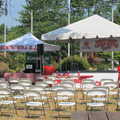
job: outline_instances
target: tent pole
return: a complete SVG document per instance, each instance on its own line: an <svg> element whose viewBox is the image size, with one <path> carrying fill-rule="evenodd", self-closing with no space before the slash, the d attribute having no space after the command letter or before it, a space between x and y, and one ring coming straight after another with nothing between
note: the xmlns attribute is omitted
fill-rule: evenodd
<svg viewBox="0 0 120 120"><path fill-rule="evenodd" d="M112 70L114 70L114 52L112 50ZM114 4L115 4L113 0L112 1L112 23L114 21L113 14L113 10Z"/></svg>
<svg viewBox="0 0 120 120"><path fill-rule="evenodd" d="M17 71L18 73L18 69L19 61L19 52L17 52Z"/></svg>
<svg viewBox="0 0 120 120"><path fill-rule="evenodd" d="M70 56L70 42L68 40L68 56ZM70 12L68 12L68 26L70 23Z"/></svg>
<svg viewBox="0 0 120 120"><path fill-rule="evenodd" d="M80 56L82 59L82 52L80 52ZM80 50L80 49L79 48L79 50Z"/></svg>
<svg viewBox="0 0 120 120"><path fill-rule="evenodd" d="M60 73L61 71L61 49L59 53L60 53Z"/></svg>

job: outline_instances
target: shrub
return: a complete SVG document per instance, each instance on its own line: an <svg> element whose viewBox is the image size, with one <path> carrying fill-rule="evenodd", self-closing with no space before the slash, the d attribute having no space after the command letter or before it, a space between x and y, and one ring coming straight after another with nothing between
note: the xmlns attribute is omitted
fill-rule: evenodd
<svg viewBox="0 0 120 120"><path fill-rule="evenodd" d="M76 55L73 57L69 56L71 57L67 57L63 59L61 59L61 65L62 71L71 70L71 63L73 63L77 65L77 69L80 70L88 70L89 66L90 66L88 62L83 58L80 57ZM60 62L58 63L51 63L55 66L55 70L57 71L60 71Z"/></svg>
<svg viewBox="0 0 120 120"><path fill-rule="evenodd" d="M9 68L9 64L3 63L5 62L0 62L0 77L4 77L4 73L7 72L8 72Z"/></svg>

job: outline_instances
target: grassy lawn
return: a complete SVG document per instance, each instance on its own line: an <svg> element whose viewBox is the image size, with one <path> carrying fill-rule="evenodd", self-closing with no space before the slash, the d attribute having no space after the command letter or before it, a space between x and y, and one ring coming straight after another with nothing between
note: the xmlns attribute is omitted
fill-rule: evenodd
<svg viewBox="0 0 120 120"><path fill-rule="evenodd" d="M47 106L46 111L46 119L44 115L41 116L41 120L56 120L57 118L57 114L58 114L57 110L53 113L54 104L53 100L51 101L50 102L50 110ZM18 117L15 112L14 110L14 112L11 120L24 120L25 113L24 110L24 105L25 105L23 101L21 104L19 100L16 105L17 105L17 107ZM77 111L86 111L86 106L85 102L83 105L82 99L82 95L80 91L78 92L77 93ZM108 111L116 112L114 111L116 111L117 103L117 99L116 101L117 96L113 97L115 98L113 100L111 95L110 98L110 100L108 106ZM29 112L30 110L30 116L25 119L28 120L38 120L39 116L39 115L41 111L33 109L34 110L30 109ZM0 120L9 120L10 112L11 112L9 108L7 107L5 107L4 109L4 113L3 111L2 115L0 115ZM65 117L61 117L60 120L70 120L70 117L72 111L74 111L74 106L71 111L70 109L68 112L68 114L69 116ZM63 115L63 114L66 115L66 112L64 108L61 112L60 110L60 114ZM91 107L89 110L91 111Z"/></svg>

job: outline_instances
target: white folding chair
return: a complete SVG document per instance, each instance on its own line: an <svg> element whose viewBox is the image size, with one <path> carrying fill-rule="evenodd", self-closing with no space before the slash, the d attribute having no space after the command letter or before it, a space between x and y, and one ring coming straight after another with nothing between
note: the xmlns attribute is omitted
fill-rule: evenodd
<svg viewBox="0 0 120 120"><path fill-rule="evenodd" d="M69 82L75 85L75 81L72 79L69 79L61 81L62 82Z"/></svg>
<svg viewBox="0 0 120 120"><path fill-rule="evenodd" d="M88 109L88 107L92 107L90 108L97 107L102 107L104 111L105 109L105 107L107 103L107 96L106 98L107 94L106 90L98 89L91 89L93 90L88 90L86 96L86 112ZM91 98L96 98L94 97L99 97L99 99L103 97L104 98L101 102L101 99L100 102L96 101L98 102L92 100L94 99ZM90 97L91 99L91 101L87 99Z"/></svg>
<svg viewBox="0 0 120 120"><path fill-rule="evenodd" d="M2 86L4 88L9 88L9 83L6 81L2 81L1 83L0 81L0 86Z"/></svg>
<svg viewBox="0 0 120 120"><path fill-rule="evenodd" d="M105 78L107 79L102 79L100 80L102 87L104 83L107 82L114 82L114 80L113 79L109 79Z"/></svg>
<svg viewBox="0 0 120 120"><path fill-rule="evenodd" d="M17 111L16 111L16 106L15 106L16 101L15 102L13 97L12 91L9 89L8 88L0 88L0 95L9 96L9 98L6 99L4 99L0 101L1 108L3 106L5 108L6 105L8 105L9 106L9 110L11 108L11 114L9 120L11 120L15 108L15 111L18 117ZM1 110L1 114L2 114L4 109L0 109ZM10 105L13 105L10 107ZM7 114L8 115L8 113ZM12 107L12 108L11 107Z"/></svg>
<svg viewBox="0 0 120 120"><path fill-rule="evenodd" d="M4 78L0 78L0 82L5 81L5 79Z"/></svg>
<svg viewBox="0 0 120 120"><path fill-rule="evenodd" d="M49 75L47 76L47 80L55 80L57 78L55 76Z"/></svg>
<svg viewBox="0 0 120 120"><path fill-rule="evenodd" d="M10 84L18 84L19 83L19 79L15 78L10 78L9 81Z"/></svg>
<svg viewBox="0 0 120 120"><path fill-rule="evenodd" d="M67 76L58 76L58 79L62 81L65 80L69 79L68 78Z"/></svg>
<svg viewBox="0 0 120 120"><path fill-rule="evenodd" d="M32 80L29 78L21 78L20 81L22 81L31 82L32 84Z"/></svg>
<svg viewBox="0 0 120 120"><path fill-rule="evenodd" d="M14 96L12 97L17 100L18 99L23 100L24 99L23 92L24 88L25 90L25 86L21 84L11 84L10 88L13 92Z"/></svg>
<svg viewBox="0 0 120 120"><path fill-rule="evenodd" d="M40 85L46 87L50 86L49 85L48 83L42 81L38 81L34 84L36 85Z"/></svg>
<svg viewBox="0 0 120 120"><path fill-rule="evenodd" d="M56 97L56 91L59 90L64 90L68 88L66 86L56 85L54 86L52 86L52 96L54 101L54 105L53 114L56 108L56 101L57 99L65 101L64 100L68 99L69 98L64 96Z"/></svg>
<svg viewBox="0 0 120 120"><path fill-rule="evenodd" d="M80 78L78 76L69 76L71 77L67 79L73 79L71 80L78 79Z"/></svg>
<svg viewBox="0 0 120 120"><path fill-rule="evenodd" d="M41 118L42 112L44 112L44 116L46 117L44 106L44 101L43 103L42 98L40 92L36 90L23 90L23 94L25 97L24 96L25 100L25 107L26 105L25 109L26 113L25 111L25 120L26 118L27 113L29 117L29 111L28 111L32 106L32 110L34 106L34 109L38 110L36 108L42 107L41 108L42 110L40 114L39 119ZM34 97L38 97L42 99L38 99L37 101L33 101L33 99ZM33 110L33 114L35 115L36 112Z"/></svg>
<svg viewBox="0 0 120 120"><path fill-rule="evenodd" d="M93 97L92 100L95 101L105 101L106 98L107 104L107 112L108 110L109 97L109 89L110 91L109 87L105 86L95 86L97 87L93 87L93 89L104 90L105 90L107 94L105 99L103 96L102 98L98 97Z"/></svg>
<svg viewBox="0 0 120 120"><path fill-rule="evenodd" d="M25 89L30 89L31 85L32 85L31 81L24 81L20 80L19 83L20 84L24 85Z"/></svg>
<svg viewBox="0 0 120 120"><path fill-rule="evenodd" d="M69 82L64 82L64 81L60 83L60 85L68 87L67 88L67 89L71 89L75 90L75 85L73 83Z"/></svg>
<svg viewBox="0 0 120 120"><path fill-rule="evenodd" d="M38 77L37 75L37 81L43 81L45 78L45 76L43 76L39 75Z"/></svg>
<svg viewBox="0 0 120 120"><path fill-rule="evenodd" d="M48 97L48 94L51 99L51 93L53 93L49 90L52 88L49 88L49 84L45 82L41 81L38 81L34 84L36 85L40 86L38 85L45 87L46 92L42 92L41 94L47 94Z"/></svg>
<svg viewBox="0 0 120 120"><path fill-rule="evenodd" d="M72 108L70 107L74 106L76 112L77 108L76 103L76 94L74 90L57 90L56 93L56 97L58 98L62 96L67 97L69 98L65 100L67 101L62 101L59 99L57 99L58 113L58 120L60 116L60 111L61 107L67 107L68 110L68 107ZM68 112L68 111L67 110L67 112Z"/></svg>
<svg viewBox="0 0 120 120"><path fill-rule="evenodd" d="M87 93L87 90L89 90L93 88L94 87L96 87L96 84L93 82L83 82L82 85L82 93L83 105L84 103L84 99Z"/></svg>
<svg viewBox="0 0 120 120"><path fill-rule="evenodd" d="M82 83L87 82L96 82L92 79L82 79Z"/></svg>
<svg viewBox="0 0 120 120"><path fill-rule="evenodd" d="M113 99L115 94L116 96L118 93L118 83L116 82L106 82L102 85L105 86L106 86L110 88L109 95L113 95L113 97L112 97ZM112 99L112 101L113 101L113 100Z"/></svg>
<svg viewBox="0 0 120 120"><path fill-rule="evenodd" d="M31 90L36 90L40 92L41 96L41 98L39 97L34 97L33 99L35 100L42 99L44 102L47 102L48 107L49 105L49 110L50 108L49 100L50 98L51 97L47 96L46 91L44 86L37 85L33 85L32 87L31 85ZM44 93L44 94L43 95L43 93ZM47 107L47 106L46 105L46 107ZM46 100L46 101L45 101L45 100Z"/></svg>
<svg viewBox="0 0 120 120"><path fill-rule="evenodd" d="M55 83L55 81L53 80L44 80L43 82L47 83L48 84L54 85Z"/></svg>

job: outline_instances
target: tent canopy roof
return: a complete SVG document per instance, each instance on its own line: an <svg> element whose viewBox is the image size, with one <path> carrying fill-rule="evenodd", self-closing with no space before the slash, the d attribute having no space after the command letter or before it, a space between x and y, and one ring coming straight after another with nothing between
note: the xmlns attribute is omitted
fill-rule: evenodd
<svg viewBox="0 0 120 120"><path fill-rule="evenodd" d="M48 33L44 34L41 36L41 40L57 40L57 39L59 40L68 41L70 38L75 40L79 40L84 38L89 39L98 37L101 38L109 38L110 36L115 37L120 37L120 27L119 25L108 20L98 15L94 15L79 21L66 26L55 30Z"/></svg>
<svg viewBox="0 0 120 120"><path fill-rule="evenodd" d="M18 38L8 42L0 44L0 49L1 47L0 51L7 51L18 52L16 51L25 52L32 52L37 50L37 48L31 49L29 49L29 46L33 46L33 47L37 45L38 44L44 44L44 51L59 51L60 50L60 46L50 44L44 43L40 40L30 33L28 33ZM9 46L8 49L3 49L2 50L3 46ZM19 49L18 50L18 46L24 46L22 50L22 47ZM15 46L14 49L11 49L11 46ZM24 48L25 46L26 48L27 49Z"/></svg>

